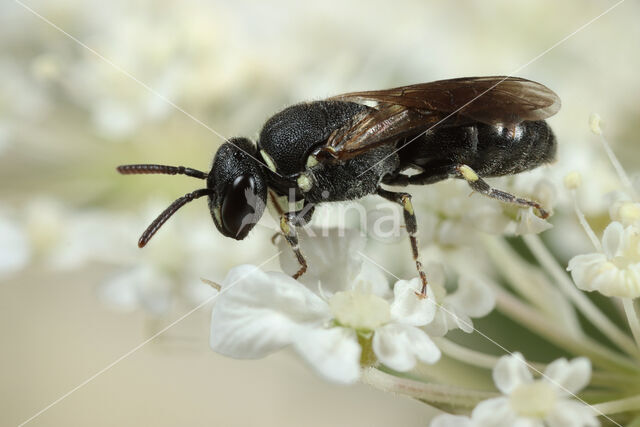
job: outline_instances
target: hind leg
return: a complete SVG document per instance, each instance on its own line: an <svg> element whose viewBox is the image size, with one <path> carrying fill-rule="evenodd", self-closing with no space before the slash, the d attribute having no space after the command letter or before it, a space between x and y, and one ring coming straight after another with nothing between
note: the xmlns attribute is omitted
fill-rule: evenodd
<svg viewBox="0 0 640 427"><path fill-rule="evenodd" d="M455 167L455 176L466 180L470 187L475 191L486 196L503 202L517 205L523 207L532 207L538 211L538 216L544 219L549 218L549 213L537 202L522 198L517 197L509 193L493 188L476 173L472 168L467 165L462 164Z"/></svg>

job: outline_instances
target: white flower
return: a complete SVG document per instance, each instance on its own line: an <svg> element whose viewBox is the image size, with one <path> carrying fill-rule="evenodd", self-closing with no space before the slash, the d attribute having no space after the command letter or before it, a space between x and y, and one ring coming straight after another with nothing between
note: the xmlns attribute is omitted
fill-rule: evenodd
<svg viewBox="0 0 640 427"><path fill-rule="evenodd" d="M210 345L216 352L237 358L258 358L291 344L320 374L332 381L350 383L359 379L362 350L358 340L368 341L377 359L394 370L405 371L412 369L418 360L427 363L436 363L441 353L425 332L418 328L432 320L434 312L433 294L424 300L415 295L420 286L419 279L396 282L393 301L353 288L337 292L325 300L286 274L275 272L265 273L253 266L245 265L232 269L223 284L223 289L212 312Z"/></svg>
<svg viewBox="0 0 640 427"><path fill-rule="evenodd" d="M308 263L308 269L298 280L313 290L317 290L319 284L322 284L322 291L326 296L344 288L344 284L353 282L362 271L363 258L360 253L365 249L366 241L357 230L333 228L325 229L311 227L300 230L299 241L300 248ZM279 238L278 243L278 248L281 252L279 259L282 270L291 275L297 272L300 266L292 250L284 238ZM369 280L366 282L381 285L388 290L388 283L383 274L376 279ZM376 293L384 293L384 288L376 289ZM370 268L370 272L379 271Z"/></svg>
<svg viewBox="0 0 640 427"><path fill-rule="evenodd" d="M477 405L470 418L450 415L442 415L435 418L431 424L432 427L509 427L513 426L534 427L579 427L600 426L593 410L583 403L572 398L574 394L584 388L590 381L591 367L589 360L585 358L578 358L568 361L562 357L548 365L542 379L534 380L521 354L515 352L513 355L500 358L493 371L494 382L504 396L486 400Z"/></svg>
<svg viewBox="0 0 640 427"><path fill-rule="evenodd" d="M547 230L554 226L546 220L541 218L534 212L533 208L529 208L527 209L519 209L517 217L517 221L515 225L514 234L516 235L537 234Z"/></svg>
<svg viewBox="0 0 640 427"><path fill-rule="evenodd" d="M633 225L640 226L640 203L635 202L628 200L616 200L611 206L609 210L610 216L613 221L617 221L621 223L625 226Z"/></svg>
<svg viewBox="0 0 640 427"><path fill-rule="evenodd" d="M429 427L474 427L476 426L470 418L466 416L453 415L449 414L441 414L432 420Z"/></svg>
<svg viewBox="0 0 640 427"><path fill-rule="evenodd" d="M443 336L450 330L458 328L469 334L474 330L471 317L482 317L488 314L495 306L495 296L491 289L477 277L463 276L459 279L457 289L452 293L448 294L444 286L445 280L444 272L440 264L430 264L427 269L427 275L430 287L434 293L436 301L436 311L434 320L424 327L430 336Z"/></svg>
<svg viewBox="0 0 640 427"><path fill-rule="evenodd" d="M620 222L612 222L606 227L602 240L602 252L580 255L576 256L570 260L567 268L570 272L577 287L587 291L598 291L607 296L614 296L630 298L637 298L640 294L640 230L632 225L625 228Z"/></svg>
<svg viewBox="0 0 640 427"><path fill-rule="evenodd" d="M524 209L476 194L469 195L472 191L466 182L459 180L452 180L427 187L416 195L414 205L421 208L421 221L432 224L431 228L423 228L422 233L426 241L436 242L443 246L469 245L474 240L473 235L479 231L494 234L516 235L538 233L553 227L550 223L538 217L532 209ZM524 178L515 182L510 178L492 180L491 185L540 202L547 210L551 209L555 196L555 189L548 180L536 178L531 171ZM429 215L433 217L425 221L423 218Z"/></svg>
<svg viewBox="0 0 640 427"><path fill-rule="evenodd" d="M434 363L440 358L440 351L421 327L432 321L435 313L435 297L429 287L427 298L419 298L416 293L421 285L418 278L408 281L400 280L395 284L391 297L387 281L378 269L341 249L359 247L360 243L357 236L346 239L332 231L328 237L312 238L301 244L309 264L309 275L303 275L300 282L283 273L275 272L264 273L255 267L246 265L232 269L223 283L223 288L212 311L210 346L216 351L235 358L258 358L290 345L323 376L331 381L350 383L358 381L361 363L368 364L378 361L397 371L409 371L417 362ZM288 255L284 255L281 261L286 268L289 264Z"/></svg>

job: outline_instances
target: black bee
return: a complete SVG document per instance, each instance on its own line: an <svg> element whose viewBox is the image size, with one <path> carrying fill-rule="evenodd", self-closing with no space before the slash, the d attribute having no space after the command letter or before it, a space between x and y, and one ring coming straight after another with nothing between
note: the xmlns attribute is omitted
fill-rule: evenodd
<svg viewBox="0 0 640 427"><path fill-rule="evenodd" d="M426 292L427 281L418 255L416 218L409 193L384 190L381 184L399 186L431 184L448 178L465 179L473 190L501 201L535 209L544 219L549 215L537 202L519 198L489 186L482 178L519 173L552 161L556 152L556 138L545 120L560 109L559 97L544 85L521 78L493 76L450 79L377 91L357 92L340 95L325 100L298 104L287 108L270 118L263 127L257 144L245 138L234 138L225 142L216 153L209 173L183 167L144 164L118 166L121 174L182 174L206 180L206 188L197 190L176 200L143 232L138 244L142 248L171 215L191 200L206 196L214 224L223 235L239 240L244 239L263 213L268 195L279 207L281 231L295 253L300 264L296 279L306 271L307 263L299 249L296 227L308 222L317 203L352 200L371 194L377 194L402 206L416 267L423 283L422 296ZM285 208L297 204L298 210Z"/></svg>

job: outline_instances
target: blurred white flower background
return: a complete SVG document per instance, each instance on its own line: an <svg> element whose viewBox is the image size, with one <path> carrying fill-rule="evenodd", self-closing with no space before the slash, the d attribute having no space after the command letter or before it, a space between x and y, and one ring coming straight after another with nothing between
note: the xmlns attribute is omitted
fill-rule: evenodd
<svg viewBox="0 0 640 427"><path fill-rule="evenodd" d="M183 1L8 0L0 4L0 326L2 332L0 424L5 425L305 425L430 425L446 426L505 425L640 425L640 328L635 301L640 291L640 166L639 131L640 4L635 1L403 1L399 2ZM455 77L512 74L544 83L560 95L563 109L549 120L559 142L558 162L518 176L489 180L495 187L538 200L554 212L549 219L472 194L466 182L445 182L426 187L410 187L418 222L421 257L432 283L427 300L415 300L415 269L406 235L389 239L353 232L381 212L401 209L373 196L359 202L370 215L344 215L350 204L319 206L313 224L347 224L348 235L301 239L313 267L298 282L285 274L296 270L293 256L283 241L272 243L274 219L266 217L241 243L220 236L202 199L177 212L143 251L135 245L142 230L174 199L195 189L191 177L122 177L114 169L121 163L179 164L207 171L217 148L230 136L255 138L265 120L287 105L356 90L370 90ZM221 293L202 282L202 278L222 284Z"/></svg>

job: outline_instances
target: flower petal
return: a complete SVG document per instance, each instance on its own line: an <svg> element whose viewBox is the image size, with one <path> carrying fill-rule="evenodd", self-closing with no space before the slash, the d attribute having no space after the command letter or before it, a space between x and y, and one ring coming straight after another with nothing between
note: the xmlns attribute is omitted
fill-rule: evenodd
<svg viewBox="0 0 640 427"><path fill-rule="evenodd" d="M554 411L546 417L545 421L549 427L596 427L600 426L600 422L596 416L596 412L592 408L577 401L566 399L564 399L559 401Z"/></svg>
<svg viewBox="0 0 640 427"><path fill-rule="evenodd" d="M473 322L470 317L457 307L449 304L445 304L441 309L446 310L448 329L450 330L456 327L460 329L466 333L472 333L474 330Z"/></svg>
<svg viewBox="0 0 640 427"><path fill-rule="evenodd" d="M427 266L425 270L428 278L429 284L437 286L444 288L446 279L443 264L439 262L430 262Z"/></svg>
<svg viewBox="0 0 640 427"><path fill-rule="evenodd" d="M624 228L622 224L618 222L614 221L609 224L606 228L603 235L602 242L603 250L608 259L611 260L615 258L621 250L624 240Z"/></svg>
<svg viewBox="0 0 640 427"><path fill-rule="evenodd" d="M514 422L517 420L517 416L511 408L507 397L497 397L480 402L472 411L471 418L475 427L512 427Z"/></svg>
<svg viewBox="0 0 640 427"><path fill-rule="evenodd" d="M478 278L464 275L458 280L458 288L454 293L447 297L447 300L451 305L456 307L466 314L471 317L483 317L492 311L495 306L495 294L488 285Z"/></svg>
<svg viewBox="0 0 640 427"><path fill-rule="evenodd" d="M518 213L518 220L515 227L514 233L516 235L537 234L547 230L554 226L546 220L541 218L534 213L533 208L528 209L520 209Z"/></svg>
<svg viewBox="0 0 640 427"><path fill-rule="evenodd" d="M415 367L416 362L416 358L425 363L433 364L440 359L441 353L439 349L433 342L425 332L413 326L396 323L390 323L376 330L374 334L372 345L374 351L380 362L392 369L402 372L407 371Z"/></svg>
<svg viewBox="0 0 640 427"><path fill-rule="evenodd" d="M534 418L523 417L519 417L513 424L513 427L545 427L545 422L542 420Z"/></svg>
<svg viewBox="0 0 640 427"><path fill-rule="evenodd" d="M474 425L469 417L464 416L460 416L449 414L443 414L434 418L430 423L430 427L473 427Z"/></svg>
<svg viewBox="0 0 640 427"><path fill-rule="evenodd" d="M257 358L262 357L291 343L294 331L299 327L323 323L330 318L328 306L323 300L286 274L280 273L266 273L251 265L242 265L231 270L223 283L223 287L212 311L210 345L214 351L234 358Z"/></svg>
<svg viewBox="0 0 640 427"><path fill-rule="evenodd" d="M586 387L590 381L591 375L591 364L589 359L585 357L581 357L568 361L564 358L558 359L553 362L546 368L544 379L559 388L559 392L563 394L574 394Z"/></svg>
<svg viewBox="0 0 640 427"><path fill-rule="evenodd" d="M449 319L446 313L440 307L436 311L434 318L431 322L421 328L431 337L440 337L445 336L449 329Z"/></svg>
<svg viewBox="0 0 640 427"><path fill-rule="evenodd" d="M361 349L354 330L338 327L328 329L320 328L301 328L294 335L294 347L307 362L323 377L330 381L349 384L357 381L360 376L360 361Z"/></svg>
<svg viewBox="0 0 640 427"><path fill-rule="evenodd" d="M572 278L577 287L583 290L590 291L598 290L598 288L594 282L597 276L609 269L613 269L615 267L608 262L605 255L600 253L593 253L591 254L577 255L570 260L568 264L567 270L571 272Z"/></svg>
<svg viewBox="0 0 640 427"><path fill-rule="evenodd" d="M416 326L422 326L427 324L433 320L436 310L435 297L431 288L427 285L427 298L422 298L415 293L419 292L422 286L419 278L415 278L409 281L403 280L398 281L394 286L394 300L391 306L391 316L395 321L406 324Z"/></svg>
<svg viewBox="0 0 640 427"><path fill-rule="evenodd" d="M509 394L519 385L532 382L533 378L522 355L516 352L508 356L501 356L493 370L493 379L498 389L505 394Z"/></svg>
<svg viewBox="0 0 640 427"><path fill-rule="evenodd" d="M386 274L379 268L371 262L367 261L363 263L360 271L352 281L350 288L363 293L373 294L382 298L388 298L392 292Z"/></svg>
<svg viewBox="0 0 640 427"><path fill-rule="evenodd" d="M323 291L330 295L336 292L346 290L361 270L363 259L359 252L364 251L365 241L357 230L340 228L322 229L312 227L307 229L302 229L299 237L300 249L308 262L308 269L298 280L315 292L318 288L318 284L321 283ZM280 239L278 246L281 251L279 259L282 270L291 275L298 271L300 266L293 252L284 239Z"/></svg>

